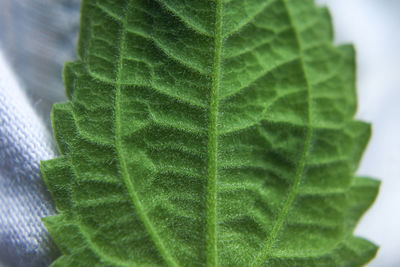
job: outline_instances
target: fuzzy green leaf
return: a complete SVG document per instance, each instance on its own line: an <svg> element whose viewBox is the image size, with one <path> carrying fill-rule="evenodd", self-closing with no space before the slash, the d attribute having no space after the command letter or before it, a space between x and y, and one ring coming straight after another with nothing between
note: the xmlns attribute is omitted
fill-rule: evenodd
<svg viewBox="0 0 400 267"><path fill-rule="evenodd" d="M374 257L378 247L367 241L353 236L353 231L360 217L374 201L379 185L375 180L353 177L370 135L370 125L353 119L356 109L354 49L349 45L334 47L332 39L331 19L326 9L317 8L311 0L87 0L83 2L79 50L79 60L66 65L64 75L69 102L55 105L53 111L53 127L63 157L42 163L42 168L45 179L55 198L59 214L44 219L48 229L63 253L53 266L361 266Z"/></svg>

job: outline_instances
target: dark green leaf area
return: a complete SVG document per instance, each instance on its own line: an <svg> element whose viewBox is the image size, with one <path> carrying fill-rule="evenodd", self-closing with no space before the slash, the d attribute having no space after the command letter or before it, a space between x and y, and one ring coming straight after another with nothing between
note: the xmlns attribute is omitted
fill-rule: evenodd
<svg viewBox="0 0 400 267"><path fill-rule="evenodd" d="M63 253L53 266L361 266L374 257L377 247L368 241L352 236L356 224L375 199L380 183L368 178L354 178L362 154L370 137L370 125L353 119L356 109L354 49L350 45L333 46L331 19L326 9L317 8L311 0L117 0L83 0L78 62L66 63L64 74L68 102L54 105L52 117L55 134L62 156L42 163L42 170L49 189L54 195L59 214L44 219L49 231Z"/></svg>

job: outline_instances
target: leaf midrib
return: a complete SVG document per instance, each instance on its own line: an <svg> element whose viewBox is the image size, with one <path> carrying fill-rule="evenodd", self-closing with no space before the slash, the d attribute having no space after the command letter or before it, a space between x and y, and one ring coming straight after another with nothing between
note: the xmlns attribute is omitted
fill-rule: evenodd
<svg viewBox="0 0 400 267"><path fill-rule="evenodd" d="M213 59L212 80L210 96L208 144L208 150L207 183L206 218L207 222L206 239L206 260L207 266L218 266L217 240L217 174L218 164L217 160L218 156L218 119L219 93L221 74L221 60L223 36L222 35L222 15L223 5L222 0L216 0L216 4L214 38L214 52Z"/></svg>
<svg viewBox="0 0 400 267"><path fill-rule="evenodd" d="M133 1L129 0L124 12L124 16L121 27L119 49L117 62L116 85L115 110L115 145L120 166L122 178L125 184L136 211L146 229L165 262L170 266L179 266L177 262L166 247L163 241L154 227L151 221L147 215L137 194L127 167L127 163L123 151L121 125L121 106L120 106L122 95L121 91L122 85L121 80L121 76L123 65L122 53L124 49L126 41L128 11L132 2Z"/></svg>
<svg viewBox="0 0 400 267"><path fill-rule="evenodd" d="M222 17L223 5L222 0L216 0L216 5L214 39L214 52L213 59L212 80L210 96L209 119L208 142L207 188L206 213L207 228L206 233L206 255L207 266L218 266L217 239L217 187L218 151L218 118L219 94L221 75L221 59L223 39L222 30ZM118 156L120 162L121 174L135 208L145 227L153 241L166 263L170 266L179 266L177 262L167 249L144 210L133 184L128 170L122 147L121 128L121 88L122 52L125 46L127 13L126 11L122 24L119 51L116 85L115 112L115 143ZM309 124L305 141L304 150L299 163L295 178L281 213L275 223L270 235L262 249L255 259L252 265L259 266L269 257L270 250L276 239L279 232L294 201L303 175L306 162L309 154L312 132L310 105L310 86L306 78L307 83L308 99L308 120ZM306 75L305 68L299 35L293 23L290 12L287 6L286 0L282 0L295 33L299 49L300 57L304 75ZM129 0L127 11L132 2Z"/></svg>

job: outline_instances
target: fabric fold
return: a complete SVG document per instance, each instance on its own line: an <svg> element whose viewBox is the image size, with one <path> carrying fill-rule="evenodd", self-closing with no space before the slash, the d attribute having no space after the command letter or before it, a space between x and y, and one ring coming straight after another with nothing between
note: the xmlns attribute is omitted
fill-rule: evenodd
<svg viewBox="0 0 400 267"><path fill-rule="evenodd" d="M52 144L52 139L45 126L38 116L25 94L18 84L15 77L0 51L0 189L0 263L6 266L33 266L37 267L48 266L58 253L56 247L42 222L41 218L55 213L55 207L50 194L47 190L40 173L40 161L55 157L55 150Z"/></svg>

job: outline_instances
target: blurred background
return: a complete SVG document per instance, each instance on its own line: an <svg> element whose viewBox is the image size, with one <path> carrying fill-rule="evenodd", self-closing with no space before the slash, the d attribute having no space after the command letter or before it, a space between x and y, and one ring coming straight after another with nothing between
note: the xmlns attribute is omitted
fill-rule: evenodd
<svg viewBox="0 0 400 267"><path fill-rule="evenodd" d="M373 123L373 136L364 157L359 171L360 175L375 177L382 181L381 191L374 206L365 216L357 229L356 233L373 241L381 247L377 257L369 266L390 267L400 266L400 118L400 0L317 0L318 4L329 6L333 18L337 44L352 43L356 46L358 57L358 84L359 108L357 118ZM31 99L32 104L50 128L50 111L52 103L65 100L61 75L64 62L73 60L76 56L76 45L79 26L79 12L80 0L0 0L0 46Z"/></svg>
<svg viewBox="0 0 400 267"><path fill-rule="evenodd" d="M65 62L76 58L76 46L79 28L80 10L80 0L0 0L0 46L19 79L21 84L28 93L34 106L50 127L50 120L49 116L52 103L65 100L64 87L62 81L62 69Z"/></svg>
<svg viewBox="0 0 400 267"><path fill-rule="evenodd" d="M380 193L374 205L361 221L357 229L356 233L373 241L380 246L377 258L368 266L381 267L395 267L400 266L400 33L400 0L319 0L318 2L329 7L333 18L337 43L353 43L357 48L358 74L358 84L359 108L357 118L373 123L373 135L365 154L358 173L364 175L378 178L382 181Z"/></svg>

